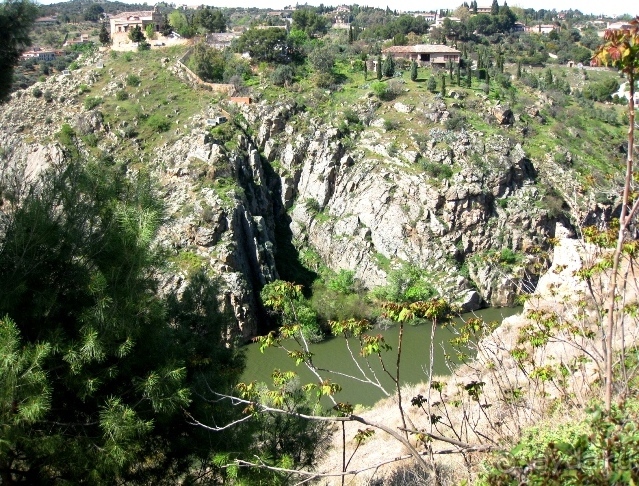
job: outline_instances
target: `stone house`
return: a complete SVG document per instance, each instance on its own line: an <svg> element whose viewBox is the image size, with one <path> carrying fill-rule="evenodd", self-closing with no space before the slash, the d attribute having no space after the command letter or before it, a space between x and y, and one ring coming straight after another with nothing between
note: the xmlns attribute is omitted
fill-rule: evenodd
<svg viewBox="0 0 639 486"><path fill-rule="evenodd" d="M391 56L396 59L400 58L405 59L410 61L415 60L421 66L431 65L436 66L444 66L450 62L459 63L461 52L451 47L443 45L438 45L420 44L422 45L402 46L391 46L381 51L386 56Z"/></svg>
<svg viewBox="0 0 639 486"><path fill-rule="evenodd" d="M148 25L153 25L154 31L159 32L162 28L164 24L164 18L157 7L151 11L143 11L123 12L110 18L110 24L111 34L123 33L127 33L134 28L138 26L144 31Z"/></svg>

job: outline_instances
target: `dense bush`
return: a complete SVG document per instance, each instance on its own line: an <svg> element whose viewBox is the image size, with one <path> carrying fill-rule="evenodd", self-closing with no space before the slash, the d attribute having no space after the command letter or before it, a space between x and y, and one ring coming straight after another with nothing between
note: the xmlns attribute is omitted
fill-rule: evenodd
<svg viewBox="0 0 639 486"><path fill-rule="evenodd" d="M101 97L87 97L84 102L84 107L86 110L90 110L101 104L103 100Z"/></svg>
<svg viewBox="0 0 639 486"><path fill-rule="evenodd" d="M170 130L171 123L169 119L164 116L158 114L154 114L149 117L147 121L148 126L158 132L164 132Z"/></svg>
<svg viewBox="0 0 639 486"><path fill-rule="evenodd" d="M583 89L583 97L597 101L607 101L611 99L612 94L619 90L619 83L616 79L612 77L599 82L587 84Z"/></svg>
<svg viewBox="0 0 639 486"><path fill-rule="evenodd" d="M585 421L568 424L562 427L548 427L529 431L515 448L492 461L486 473L481 475L478 481L479 485L500 485L538 484L543 486L635 484L639 481L639 429L637 422L636 404L629 404L613 408L609 416L597 407L591 409Z"/></svg>
<svg viewBox="0 0 639 486"><path fill-rule="evenodd" d="M126 82L127 86L134 87L136 87L140 85L141 81L139 76L134 74L130 74L126 76Z"/></svg>
<svg viewBox="0 0 639 486"><path fill-rule="evenodd" d="M453 170L449 165L431 161L426 159L421 159L420 164L425 173L434 178L439 179L449 179L453 174Z"/></svg>

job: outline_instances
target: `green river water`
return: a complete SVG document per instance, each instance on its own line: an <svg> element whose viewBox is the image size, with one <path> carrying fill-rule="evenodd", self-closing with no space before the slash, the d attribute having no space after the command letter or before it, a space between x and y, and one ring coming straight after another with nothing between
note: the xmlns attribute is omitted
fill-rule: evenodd
<svg viewBox="0 0 639 486"><path fill-rule="evenodd" d="M249 344L247 348L247 365L241 380L247 382L255 380L272 385L271 374L274 369L298 372L302 384L319 381L304 365L296 366L283 349L269 348L261 353L257 344ZM405 325L400 371L400 382L405 383L416 383L426 381L430 343L431 328L430 324L414 326ZM343 338L333 338L311 346L316 366L362 377L348 351ZM369 406L385 396L378 388L345 377L327 373L322 373L323 378L329 378L342 386L342 391L335 396L336 400ZM445 375L450 373L445 362L444 353L454 354L448 342L454 335L447 327L438 327L435 334L435 348L434 369L435 375ZM387 368L391 373L395 373L395 367L398 332L397 326L386 330L373 330L367 334L382 334L393 349L383 354ZM462 316L466 318L475 315L488 322L502 319L521 311L521 307L514 308L498 308L486 309ZM382 370L377 357L373 357L370 361L375 372L387 391L392 392L391 380ZM359 350L358 340L352 339L351 348L357 357ZM366 370L365 359L359 358L362 368ZM286 346L293 349L294 341L287 341Z"/></svg>

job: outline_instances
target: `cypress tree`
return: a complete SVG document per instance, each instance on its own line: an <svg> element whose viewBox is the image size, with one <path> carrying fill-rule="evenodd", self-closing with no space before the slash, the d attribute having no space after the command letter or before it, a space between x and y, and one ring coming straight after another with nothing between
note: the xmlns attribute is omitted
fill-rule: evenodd
<svg viewBox="0 0 639 486"><path fill-rule="evenodd" d="M392 78L394 76L395 72L395 63L392 55L389 54L384 61L383 70L383 75L388 78Z"/></svg>
<svg viewBox="0 0 639 486"><path fill-rule="evenodd" d="M468 88L472 88L472 68L469 66L467 70L467 86Z"/></svg>
<svg viewBox="0 0 639 486"><path fill-rule="evenodd" d="M111 43L111 37L109 33L106 28L106 23L103 22L99 34L99 41L103 44L101 45L105 46Z"/></svg>
<svg viewBox="0 0 639 486"><path fill-rule="evenodd" d="M431 75L427 83L427 88L430 92L435 93L437 89L437 83L434 75Z"/></svg>
<svg viewBox="0 0 639 486"><path fill-rule="evenodd" d="M378 55L376 65L376 76L378 80L381 80L382 78L382 59L381 55Z"/></svg>
<svg viewBox="0 0 639 486"><path fill-rule="evenodd" d="M457 64L456 71L456 82L457 86L461 86L461 75L460 73L461 69L460 64Z"/></svg>
<svg viewBox="0 0 639 486"><path fill-rule="evenodd" d="M417 79L417 74L418 72L417 67L417 63L413 60L411 64L411 71L410 75L411 81L415 82Z"/></svg>
<svg viewBox="0 0 639 486"><path fill-rule="evenodd" d="M522 71L521 62L522 61L518 60L517 65L517 70L516 75L517 79L520 79L522 75Z"/></svg>
<svg viewBox="0 0 639 486"><path fill-rule="evenodd" d="M441 78L441 89L440 93L442 97L445 97L446 95L446 78L444 73L442 73Z"/></svg>

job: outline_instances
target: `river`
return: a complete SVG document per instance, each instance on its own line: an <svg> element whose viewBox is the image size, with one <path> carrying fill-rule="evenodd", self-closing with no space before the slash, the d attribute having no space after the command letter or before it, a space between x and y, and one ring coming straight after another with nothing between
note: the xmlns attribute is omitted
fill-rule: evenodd
<svg viewBox="0 0 639 486"><path fill-rule="evenodd" d="M297 366L284 350L276 348L267 348L261 353L257 344L249 344L247 348L247 365L241 380L246 382L257 381L272 384L271 374L274 369L298 372L302 384L318 382L317 378L303 365ZM416 383L426 381L429 356L431 324L424 324L416 326L405 325L399 380L403 383ZM333 338L311 346L316 366L354 375L361 376L348 351L343 338ZM335 396L337 401L370 406L385 396L382 391L371 385L362 383L349 378L323 373L323 378L329 378L342 386L342 391ZM437 327L435 336L434 374L445 375L450 373L444 358L445 353L454 354L449 342L454 335L452 331L445 327ZM387 330L373 330L367 334L382 334L393 350L383 353L387 369L394 374L397 355L398 328L394 326ZM491 308L464 315L464 319L475 315L487 321L497 321L521 311L521 307L514 308ZM382 370L377 357L372 357L370 361L373 369L387 391L392 392L391 380ZM352 338L351 346L356 356L359 351L358 341ZM287 341L285 346L294 348L292 341ZM362 367L366 369L365 360L359 358Z"/></svg>

